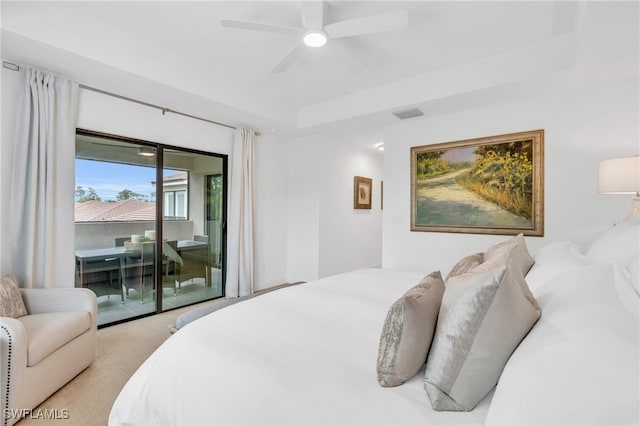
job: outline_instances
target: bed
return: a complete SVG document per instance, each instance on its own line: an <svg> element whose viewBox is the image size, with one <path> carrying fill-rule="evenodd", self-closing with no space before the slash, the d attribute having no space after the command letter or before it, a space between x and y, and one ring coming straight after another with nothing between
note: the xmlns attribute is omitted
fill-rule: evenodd
<svg viewBox="0 0 640 426"><path fill-rule="evenodd" d="M359 270L272 292L216 311L183 327L152 354L131 378L116 399L109 417L109 425L230 425L262 424L267 425L369 425L592 424L640 424L638 297L638 224L635 220L609 232L591 245L585 255L571 242L552 243L539 250L526 279L543 312L541 318L515 350L504 367L497 385L471 411L435 411L426 396L423 369L400 386L382 387L376 381L376 361L383 327L390 305L424 277L426 272L409 272L378 269ZM624 243L626 249L610 249Z"/></svg>

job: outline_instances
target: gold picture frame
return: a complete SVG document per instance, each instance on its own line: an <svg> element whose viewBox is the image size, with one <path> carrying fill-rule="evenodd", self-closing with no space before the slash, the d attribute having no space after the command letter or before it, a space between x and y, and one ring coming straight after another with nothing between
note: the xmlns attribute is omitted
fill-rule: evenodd
<svg viewBox="0 0 640 426"><path fill-rule="evenodd" d="M421 146L411 148L411 231L469 233L511 235L544 236L544 129L515 133Z"/></svg>
<svg viewBox="0 0 640 426"><path fill-rule="evenodd" d="M370 178L355 176L354 179L354 209L372 209L372 179Z"/></svg>

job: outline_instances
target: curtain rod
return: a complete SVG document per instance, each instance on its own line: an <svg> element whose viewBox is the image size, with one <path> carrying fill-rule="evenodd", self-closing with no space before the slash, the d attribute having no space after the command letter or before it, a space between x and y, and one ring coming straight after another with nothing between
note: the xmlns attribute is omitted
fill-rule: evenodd
<svg viewBox="0 0 640 426"><path fill-rule="evenodd" d="M212 120L189 114L174 110L154 104L128 97L89 86L81 84L78 84L80 88L124 100L135 103L162 111L162 114L171 113L189 118L206 122L235 130L236 127L228 124ZM11 62L3 61L3 67L10 70L16 71L20 71L20 66ZM255 131L255 136L261 136L262 132Z"/></svg>

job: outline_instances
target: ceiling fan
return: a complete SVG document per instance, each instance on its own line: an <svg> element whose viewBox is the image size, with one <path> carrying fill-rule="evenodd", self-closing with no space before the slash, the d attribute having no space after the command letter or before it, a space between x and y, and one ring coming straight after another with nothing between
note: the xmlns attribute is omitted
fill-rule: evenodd
<svg viewBox="0 0 640 426"><path fill-rule="evenodd" d="M325 1L302 1L302 25L298 27L257 21L226 19L221 19L221 25L225 27L267 32L285 33L302 36L298 44L271 69L270 73L283 73L305 53L307 46L314 47L321 47L329 40L407 29L408 23L408 14L406 10L399 10L366 16L325 24L324 19Z"/></svg>

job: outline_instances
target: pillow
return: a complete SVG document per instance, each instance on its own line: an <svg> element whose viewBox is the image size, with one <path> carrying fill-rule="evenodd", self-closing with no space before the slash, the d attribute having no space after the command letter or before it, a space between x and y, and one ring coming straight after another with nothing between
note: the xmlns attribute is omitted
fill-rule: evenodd
<svg viewBox="0 0 640 426"><path fill-rule="evenodd" d="M518 244L511 244L509 250L504 250L502 256L483 263L470 272L448 280L443 298L435 334L428 357L424 381L424 386L433 407L436 411L470 411L494 387L510 355L537 321L542 312L527 287L521 269Z"/></svg>
<svg viewBox="0 0 640 426"><path fill-rule="evenodd" d="M540 248L535 255L535 262L525 277L527 283L530 290L534 292L550 280L566 272L583 266L589 263L584 255L580 254L578 246L569 241L563 241L561 242L551 243Z"/></svg>
<svg viewBox="0 0 640 426"><path fill-rule="evenodd" d="M417 374L426 361L428 351L431 343L444 290L444 285L440 272L436 271L427 276L417 285L408 291L393 304L388 312L381 335L377 360L377 376L379 384L384 387L398 386Z"/></svg>
<svg viewBox="0 0 640 426"><path fill-rule="evenodd" d="M488 248L484 255L484 261L489 261L493 259L500 258L504 256L506 252L511 252L514 257L512 261L521 271L522 275L525 276L534 263L534 259L530 255L527 249L523 233L521 233L511 239L502 242Z"/></svg>
<svg viewBox="0 0 640 426"><path fill-rule="evenodd" d="M528 285L537 298L544 294L556 290L551 286L544 285L552 280L558 285L562 285L564 281L556 278L566 275L570 276L571 272L590 264L603 263L602 261L580 254L577 246L573 242L565 241L550 244L541 248L535 255L535 263L525 278ZM613 283L620 302L633 316L637 321L640 316L640 291L638 287L640 279L640 257L634 256L625 264L607 261L603 261L611 265L613 272Z"/></svg>
<svg viewBox="0 0 640 426"><path fill-rule="evenodd" d="M613 265L598 263L575 269L553 279L540 290L545 294L537 298L544 312L541 319L512 355L501 376L486 418L486 425L545 425L574 424L578 425L617 424L640 424L640 327L621 306L612 283L614 277Z"/></svg>
<svg viewBox="0 0 640 426"><path fill-rule="evenodd" d="M445 280L446 281L454 277L468 272L477 266L481 264L484 260L484 253L480 252L467 256L463 258L455 264L447 276Z"/></svg>
<svg viewBox="0 0 640 426"><path fill-rule="evenodd" d="M636 294L640 295L640 281L637 274L638 264L640 256L640 217L634 219L628 220L617 225L607 231L592 243L587 250L586 255L590 259L603 262L612 262L618 264L623 275L627 275L632 277L627 282Z"/></svg>
<svg viewBox="0 0 640 426"><path fill-rule="evenodd" d="M640 218L633 219L623 222L615 226L608 230L593 242L587 250L586 255L595 260L622 263L627 263L632 257L640 255Z"/></svg>
<svg viewBox="0 0 640 426"><path fill-rule="evenodd" d="M617 263L608 263L613 270L614 282L614 288L619 299L622 304L633 316L633 320L637 322L640 317L640 296L635 288L632 279L638 279L636 275L626 268Z"/></svg>
<svg viewBox="0 0 640 426"><path fill-rule="evenodd" d="M28 315L22 296L19 289L17 278L13 275L6 275L0 279L0 317L6 317L17 318L23 316Z"/></svg>
<svg viewBox="0 0 640 426"><path fill-rule="evenodd" d="M636 294L640 297L640 256L639 256L632 259L629 263L629 271L631 283L634 290Z"/></svg>

